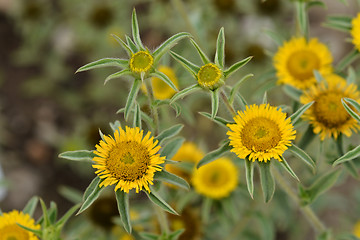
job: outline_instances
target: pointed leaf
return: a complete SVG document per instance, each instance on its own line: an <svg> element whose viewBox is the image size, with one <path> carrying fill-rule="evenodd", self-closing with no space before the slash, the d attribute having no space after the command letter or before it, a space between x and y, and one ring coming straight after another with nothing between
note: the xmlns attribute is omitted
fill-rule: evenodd
<svg viewBox="0 0 360 240"><path fill-rule="evenodd" d="M359 179L359 175L360 177L356 164L353 162L355 161L347 161L343 163L345 168L350 174L350 175L356 179Z"/></svg>
<svg viewBox="0 0 360 240"><path fill-rule="evenodd" d="M353 118L359 122L360 122L360 116L345 103L344 99L341 99L341 101L343 105L346 110L350 115ZM346 102L348 102L347 100Z"/></svg>
<svg viewBox="0 0 360 240"><path fill-rule="evenodd" d="M187 181L186 181L182 178L178 176L168 172L163 169L162 171L158 172L155 173L154 178L156 180L167 182L173 184L177 186L185 189L188 190L190 189L190 186Z"/></svg>
<svg viewBox="0 0 360 240"><path fill-rule="evenodd" d="M169 159L171 159L177 152L182 145L185 140L183 137L178 137L176 138L175 138L170 141L162 148L161 152L161 156L163 156Z"/></svg>
<svg viewBox="0 0 360 240"><path fill-rule="evenodd" d="M342 163L352 160L360 156L360 146L358 146L353 149L349 151L342 156L336 160L334 161L333 166L335 166Z"/></svg>
<svg viewBox="0 0 360 240"><path fill-rule="evenodd" d="M128 60L115 58L104 58L87 64L79 68L76 72L76 73L93 69L97 68L108 67L117 67L126 68L124 67L128 66Z"/></svg>
<svg viewBox="0 0 360 240"><path fill-rule="evenodd" d="M324 81L324 79L322 75L321 75L319 71L315 70L313 72L314 76L317 81L317 83L319 83L323 81Z"/></svg>
<svg viewBox="0 0 360 240"><path fill-rule="evenodd" d="M154 61L155 63L159 61L160 58L176 44L180 40L187 37L191 37L191 34L190 34L186 32L181 32L174 35L169 38L158 47L153 53Z"/></svg>
<svg viewBox="0 0 360 240"><path fill-rule="evenodd" d="M33 233L39 237L43 236L42 235L42 230L33 229L26 226L22 225L18 223L16 223L17 225L26 230Z"/></svg>
<svg viewBox="0 0 360 240"><path fill-rule="evenodd" d="M227 78L238 70L249 62L253 57L251 56L249 57L248 57L236 63L235 63L223 72L225 73L224 74L225 78Z"/></svg>
<svg viewBox="0 0 360 240"><path fill-rule="evenodd" d="M43 214L42 216L45 226L46 227L50 226L50 222L48 213L47 208L43 200L40 197L40 203L42 210Z"/></svg>
<svg viewBox="0 0 360 240"><path fill-rule="evenodd" d="M134 127L139 127L137 128L142 129L141 116L141 112L140 107L138 103L134 103L136 104L135 107L134 119L133 124Z"/></svg>
<svg viewBox="0 0 360 240"><path fill-rule="evenodd" d="M190 39L190 41L196 49L201 58L204 65L209 63L211 62L209 58L207 56L201 49L196 42L192 39Z"/></svg>
<svg viewBox="0 0 360 240"><path fill-rule="evenodd" d="M201 67L199 67L183 57L172 51L170 51L171 56L176 60L184 67L197 79L197 73L199 72L200 68Z"/></svg>
<svg viewBox="0 0 360 240"><path fill-rule="evenodd" d="M178 239L180 236L185 230L186 229L180 229L178 230L177 230L171 233L168 238L170 239L168 240L178 240Z"/></svg>
<svg viewBox="0 0 360 240"><path fill-rule="evenodd" d="M191 93L196 91L201 90L201 87L197 84L195 84L189 87L184 89L177 93L171 98L170 103L171 104L176 101L176 100L180 98L184 98L185 96L190 94Z"/></svg>
<svg viewBox="0 0 360 240"><path fill-rule="evenodd" d="M127 53L130 58L134 52L130 48L123 40L116 35L115 34L111 34L112 37L115 38L116 41L124 48Z"/></svg>
<svg viewBox="0 0 360 240"><path fill-rule="evenodd" d="M160 207L166 211L175 215L180 215L170 206L159 196L153 191L149 192L145 191L145 192L150 200L155 204Z"/></svg>
<svg viewBox="0 0 360 240"><path fill-rule="evenodd" d="M253 180L254 172L254 162L253 162L247 158L243 160L245 161L246 174L246 181L248 190L251 197L253 200L254 186Z"/></svg>
<svg viewBox="0 0 360 240"><path fill-rule="evenodd" d="M25 207L23 208L22 212L31 216L32 217L35 210L37 206L39 199L37 196L33 196L27 203Z"/></svg>
<svg viewBox="0 0 360 240"><path fill-rule="evenodd" d="M139 49L132 40L129 36L126 36L126 40L129 47L132 51L133 52L135 53L139 51Z"/></svg>
<svg viewBox="0 0 360 240"><path fill-rule="evenodd" d="M204 165L209 163L219 158L224 154L232 149L232 148L229 144L229 142L226 142L226 143L217 149L212 151L209 153L202 159L198 162L197 167L198 168L199 168Z"/></svg>
<svg viewBox="0 0 360 240"><path fill-rule="evenodd" d="M123 191L119 189L115 192L117 203L118 208L122 222L125 229L129 234L131 233L132 229L130 218L129 207L129 194L128 194Z"/></svg>
<svg viewBox="0 0 360 240"><path fill-rule="evenodd" d="M212 108L211 114L211 118L214 119L217 113L219 106L219 89L217 89L211 92L211 110Z"/></svg>
<svg viewBox="0 0 360 240"><path fill-rule="evenodd" d="M74 206L66 212L62 218L57 222L55 226L61 228L62 228L62 227L70 218L80 206L80 204L77 204Z"/></svg>
<svg viewBox="0 0 360 240"><path fill-rule="evenodd" d="M104 84L104 85L110 80L121 77L125 75L129 75L133 73L130 70L126 69L123 70L110 75L105 79Z"/></svg>
<svg viewBox="0 0 360 240"><path fill-rule="evenodd" d="M50 203L50 207L48 211L49 215L49 218L51 225L54 225L56 221L57 217L57 207L55 202L51 201Z"/></svg>
<svg viewBox="0 0 360 240"><path fill-rule="evenodd" d="M338 30L349 33L348 32L352 29L352 22L351 24L352 18L348 16L328 16L326 21L324 24L324 26Z"/></svg>
<svg viewBox="0 0 360 240"><path fill-rule="evenodd" d="M139 48L143 50L145 49L142 43L140 36L139 28L136 13L135 9L134 7L132 14L132 33L133 39L135 43L138 47Z"/></svg>
<svg viewBox="0 0 360 240"><path fill-rule="evenodd" d="M299 100L301 96L303 93L302 91L293 87L289 85L284 85L283 88L284 91L286 95L287 95L293 99L299 102Z"/></svg>
<svg viewBox="0 0 360 240"><path fill-rule="evenodd" d="M272 198L274 194L275 190L275 182L273 177L271 173L271 162L263 163L265 162L259 162L260 172L260 179L263 193L264 199L266 203L270 201Z"/></svg>
<svg viewBox="0 0 360 240"><path fill-rule="evenodd" d="M265 91L263 96L262 103L263 104L267 104L268 103L267 96L267 92Z"/></svg>
<svg viewBox="0 0 360 240"><path fill-rule="evenodd" d="M184 125L182 124L178 124L166 129L159 134L159 135L155 137L155 140L157 140L160 142L157 144L161 145L163 142L165 140L176 135L183 129Z"/></svg>
<svg viewBox="0 0 360 240"><path fill-rule="evenodd" d="M307 109L311 107L311 105L315 102L313 101L304 105L300 108L294 113L290 116L292 125L294 126L300 118L300 117Z"/></svg>
<svg viewBox="0 0 360 240"><path fill-rule="evenodd" d="M304 2L297 1L295 4L296 8L296 12L297 22L299 25L299 26L301 33L302 36L307 36L308 34L308 18L306 8L306 3Z"/></svg>
<svg viewBox="0 0 360 240"><path fill-rule="evenodd" d="M225 43L224 28L222 27L219 32L216 45L215 61L215 65L216 63L222 70L224 67L225 49Z"/></svg>
<svg viewBox="0 0 360 240"><path fill-rule="evenodd" d="M308 192L311 199L313 201L320 195L325 192L333 186L336 182L341 172L338 168L337 170L333 171L322 176L316 180L315 181L306 191Z"/></svg>
<svg viewBox="0 0 360 240"><path fill-rule="evenodd" d="M290 166L287 162L283 156L280 156L280 157L282 161L279 162L286 171L294 178L298 181L300 182L299 178L297 176Z"/></svg>
<svg viewBox="0 0 360 240"><path fill-rule="evenodd" d="M316 169L316 165L315 163L309 155L304 151L300 148L293 144L290 146L289 146L288 150L291 152L306 164L312 169L313 173L315 173Z"/></svg>
<svg viewBox="0 0 360 240"><path fill-rule="evenodd" d="M82 150L78 150L76 151L69 151L61 153L58 157L63 158L68 160L79 161L87 161L92 162L92 159L97 155L92 152L94 151Z"/></svg>
<svg viewBox="0 0 360 240"><path fill-rule="evenodd" d="M337 72L341 72L349 65L353 62L360 57L359 51L355 49L352 51L341 60L339 62L337 66L336 67Z"/></svg>
<svg viewBox="0 0 360 240"><path fill-rule="evenodd" d="M210 198L206 197L203 202L201 208L201 215L202 219L201 219L204 223L208 223L210 218L210 216L211 208L213 204L213 200Z"/></svg>
<svg viewBox="0 0 360 240"><path fill-rule="evenodd" d="M210 114L206 112L200 112L198 113L202 115L203 116L204 116L213 121L221 126L222 126L228 129L227 124L231 124L233 122L227 121L227 120L217 116L213 118L212 118L211 114Z"/></svg>
<svg viewBox="0 0 360 240"><path fill-rule="evenodd" d="M229 103L232 105L234 101L235 97L238 92L240 88L240 86L247 78L255 76L251 73L246 75L238 81L236 83L231 89L229 100Z"/></svg>
<svg viewBox="0 0 360 240"><path fill-rule="evenodd" d="M117 120L113 123L110 122L109 124L111 128L113 131L114 132L118 130L121 126L121 123Z"/></svg>
<svg viewBox="0 0 360 240"><path fill-rule="evenodd" d="M352 67L349 67L348 70L348 75L346 79L348 85L349 84L356 84L356 73Z"/></svg>
<svg viewBox="0 0 360 240"><path fill-rule="evenodd" d="M238 92L235 97L235 99L239 102L240 106L241 109L245 110L247 105L248 105L246 100L245 99L240 93L241 92Z"/></svg>
<svg viewBox="0 0 360 240"><path fill-rule="evenodd" d="M140 235L143 239L148 240L159 240L160 236L157 235L152 233L142 232L141 231Z"/></svg>
<svg viewBox="0 0 360 240"><path fill-rule="evenodd" d="M81 213L87 209L99 196L101 192L104 188L100 188L99 185L102 181L97 175L92 181L85 191L83 198L83 202L81 207L77 214L76 215L80 214Z"/></svg>
<svg viewBox="0 0 360 240"><path fill-rule="evenodd" d="M138 79L134 80L134 81L129 94L127 100L125 107L124 115L125 117L126 122L128 120L129 114L133 109L134 104L139 90L141 85L141 80Z"/></svg>
<svg viewBox="0 0 360 240"><path fill-rule="evenodd" d="M178 91L177 87L175 85L165 73L164 75L164 73L157 70L154 71L156 72L151 73L150 76L159 78L160 79L174 90L177 91Z"/></svg>

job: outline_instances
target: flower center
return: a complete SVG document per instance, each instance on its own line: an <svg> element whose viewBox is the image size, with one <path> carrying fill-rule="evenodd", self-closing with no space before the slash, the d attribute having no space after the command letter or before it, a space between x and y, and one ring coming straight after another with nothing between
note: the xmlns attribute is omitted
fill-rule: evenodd
<svg viewBox="0 0 360 240"><path fill-rule="evenodd" d="M209 63L201 67L197 75L199 84L204 87L212 87L219 82L219 81L221 77L221 71L215 64Z"/></svg>
<svg viewBox="0 0 360 240"><path fill-rule="evenodd" d="M301 51L297 51L292 54L289 58L287 65L288 70L293 77L300 80L305 80L311 78L313 75L313 70L319 69L320 65L320 61L318 57L314 52L307 50L303 50Z"/></svg>
<svg viewBox="0 0 360 240"><path fill-rule="evenodd" d="M244 146L249 149L254 151L258 151L265 152L273 148L278 145L278 144L281 139L281 133L277 124L273 121L267 118L263 117L258 117L248 121L245 125L241 133L241 139Z"/></svg>
<svg viewBox="0 0 360 240"><path fill-rule="evenodd" d="M13 224L5 226L4 227L0 229L0 239L9 240L27 240L29 239L29 235L28 232L17 225L16 224Z"/></svg>
<svg viewBox="0 0 360 240"><path fill-rule="evenodd" d="M107 168L112 175L116 178L120 180L127 181L134 181L141 178L145 175L150 164L150 156L148 150L141 145L137 142L133 141L124 141L118 143L109 153L106 164Z"/></svg>
<svg viewBox="0 0 360 240"><path fill-rule="evenodd" d="M136 73L147 72L152 67L154 60L153 62L153 58L148 52L144 51L139 51L132 56L130 60L130 69L131 71Z"/></svg>
<svg viewBox="0 0 360 240"><path fill-rule="evenodd" d="M228 182L228 177L226 169L221 168L217 168L220 166L217 166L216 170L215 168L207 174L204 180L207 186L210 187L221 187Z"/></svg>
<svg viewBox="0 0 360 240"><path fill-rule="evenodd" d="M314 112L316 119L327 127L330 128L341 126L343 124L350 118L350 116L345 109L341 103L341 98L345 97L341 92L335 91L329 91L319 95L315 100L314 106Z"/></svg>

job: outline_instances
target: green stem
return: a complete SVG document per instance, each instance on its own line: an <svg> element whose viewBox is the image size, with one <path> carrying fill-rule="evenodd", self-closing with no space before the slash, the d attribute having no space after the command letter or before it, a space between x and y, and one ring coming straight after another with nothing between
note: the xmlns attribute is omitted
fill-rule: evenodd
<svg viewBox="0 0 360 240"><path fill-rule="evenodd" d="M145 83L147 94L149 101L149 106L151 110L151 114L154 121L154 134L157 135L158 135L159 129L159 116L158 112L157 107L153 107L152 104L154 101L155 100L152 87L151 84L150 79L145 79L144 83Z"/></svg>
<svg viewBox="0 0 360 240"><path fill-rule="evenodd" d="M156 214L160 225L161 231L161 232L166 234L167 236L170 232L170 230L166 214L164 210L158 206L153 204L155 211Z"/></svg>
<svg viewBox="0 0 360 240"><path fill-rule="evenodd" d="M220 96L223 102L226 106L228 110L229 110L233 117L236 116L236 112L231 104L230 104L228 99L223 90L220 91Z"/></svg>

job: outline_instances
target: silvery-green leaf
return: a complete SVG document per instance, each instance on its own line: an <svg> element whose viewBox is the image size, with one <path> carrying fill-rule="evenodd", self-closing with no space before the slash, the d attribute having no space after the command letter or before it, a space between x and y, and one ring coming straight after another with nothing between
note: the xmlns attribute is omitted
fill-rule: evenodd
<svg viewBox="0 0 360 240"><path fill-rule="evenodd" d="M198 168L211 162L219 158L224 154L231 150L232 148L229 144L229 142L227 142L221 146L217 149L214 150L210 152L203 158L198 162L197 167Z"/></svg>
<svg viewBox="0 0 360 240"><path fill-rule="evenodd" d="M283 156L280 156L280 157L282 161L280 161L280 163L285 170L294 178L298 181L300 181L299 179L295 173L287 162Z"/></svg>
<svg viewBox="0 0 360 240"><path fill-rule="evenodd" d="M346 104L344 99L341 99L342 104L346 110L350 115L350 116L356 120L360 123L360 116ZM354 106L353 103L354 102L350 103L352 101L345 101L348 102L353 106ZM357 102L356 104L358 104Z"/></svg>
<svg viewBox="0 0 360 240"><path fill-rule="evenodd" d="M201 49L196 42L192 39L190 39L190 41L196 49L201 58L204 65L209 63L211 62L209 58L207 56Z"/></svg>
<svg viewBox="0 0 360 240"><path fill-rule="evenodd" d="M299 26L301 33L302 36L308 36L308 19L306 7L306 2L298 1L296 2L295 3L296 13L297 21L299 24Z"/></svg>
<svg viewBox="0 0 360 240"><path fill-rule="evenodd" d="M267 96L267 92L265 91L263 96L262 103L263 104L267 104L268 103Z"/></svg>
<svg viewBox="0 0 360 240"><path fill-rule="evenodd" d="M135 9L134 7L132 14L132 33L133 39L138 48L141 48L139 49L143 50L145 49L142 43L140 36L139 28L136 13Z"/></svg>
<svg viewBox="0 0 360 240"><path fill-rule="evenodd" d="M300 117L307 109L311 107L311 105L315 102L313 101L304 105L300 108L294 113L290 116L292 125L295 125L300 118Z"/></svg>
<svg viewBox="0 0 360 240"><path fill-rule="evenodd" d="M321 75L319 71L315 70L313 72L314 76L317 81L317 83L319 83L323 81L324 81L324 79L322 75Z"/></svg>
<svg viewBox="0 0 360 240"><path fill-rule="evenodd" d="M134 52L132 50L121 38L114 34L111 34L111 36L115 38L115 39L124 49L127 53L130 58Z"/></svg>
<svg viewBox="0 0 360 240"><path fill-rule="evenodd" d="M165 156L166 158L171 159L177 152L182 145L185 140L183 137L177 137L168 142L161 150L161 156Z"/></svg>
<svg viewBox="0 0 360 240"><path fill-rule="evenodd" d="M235 83L235 84L231 89L229 100L229 103L232 104L233 104L235 97L238 92L240 88L240 86L246 79L254 76L254 75L250 73L250 74L245 75L245 76Z"/></svg>
<svg viewBox="0 0 360 240"><path fill-rule="evenodd" d="M249 57L248 57L235 63L223 72L225 77L226 78L227 78L238 70L249 62L253 57L251 56Z"/></svg>
<svg viewBox="0 0 360 240"><path fill-rule="evenodd" d="M64 152L60 154L59 155L60 158L63 158L68 160L79 161L85 161L92 162L92 159L97 155L92 152L94 151L84 150L77 150L75 151L70 151Z"/></svg>
<svg viewBox="0 0 360 240"><path fill-rule="evenodd" d="M159 135L155 137L155 140L157 140L160 142L157 144L161 145L163 142L163 141L176 135L181 131L184 126L183 124L178 124L166 129L159 134Z"/></svg>
<svg viewBox="0 0 360 240"><path fill-rule="evenodd" d="M253 177L254 175L254 162L253 162L247 158L243 160L245 161L246 174L246 178L247 188L252 199L253 199L254 187Z"/></svg>
<svg viewBox="0 0 360 240"><path fill-rule="evenodd" d="M151 73L150 76L159 78L160 79L174 90L177 91L178 91L177 87L175 85L170 79L167 75L157 70L154 71L156 72Z"/></svg>
<svg viewBox="0 0 360 240"><path fill-rule="evenodd" d="M321 7L325 9L326 9L326 6L324 2L320 1L311 1L307 2L307 7L306 5L307 9L313 8L311 7L317 7L315 6Z"/></svg>
<svg viewBox="0 0 360 240"><path fill-rule="evenodd" d="M63 217L60 218L58 222L56 222L55 227L56 228L62 228L63 226L70 218L80 206L80 204L76 204L76 205L69 209L63 216Z"/></svg>
<svg viewBox="0 0 360 240"><path fill-rule="evenodd" d="M327 27L342 31L348 33L352 28L352 22L351 24L352 18L349 16L328 16L326 21L323 25Z"/></svg>
<svg viewBox="0 0 360 240"><path fill-rule="evenodd" d="M212 118L211 114L210 114L206 112L200 112L198 113L204 116L213 121L221 126L226 127L224 128L228 129L227 124L231 124L233 122L228 121L225 119L217 116L213 118Z"/></svg>
<svg viewBox="0 0 360 240"><path fill-rule="evenodd" d="M293 87L289 85L284 85L283 88L284 91L286 95L287 95L296 101L299 101L300 98L303 93L302 91Z"/></svg>
<svg viewBox="0 0 360 240"><path fill-rule="evenodd" d="M33 196L27 203L25 207L23 208L22 212L31 216L32 217L35 210L37 206L39 199L37 196Z"/></svg>
<svg viewBox="0 0 360 240"><path fill-rule="evenodd" d="M216 45L215 62L221 69L224 69L225 50L225 41L224 28L222 27L219 32Z"/></svg>
<svg viewBox="0 0 360 240"><path fill-rule="evenodd" d="M104 84L104 85L110 80L121 77L125 75L129 75L133 73L128 69L124 69L122 70L110 75L105 79Z"/></svg>
<svg viewBox="0 0 360 240"><path fill-rule="evenodd" d="M128 118L129 117L129 113L134 110L133 107L139 90L142 82L140 79L135 79L132 86L129 94L125 105L125 109L124 114L126 122Z"/></svg>
<svg viewBox="0 0 360 240"><path fill-rule="evenodd" d="M155 204L160 207L166 211L175 215L180 215L170 206L159 196L153 191L149 192L145 191L145 192L150 200Z"/></svg>
<svg viewBox="0 0 360 240"><path fill-rule="evenodd" d="M108 67L117 67L124 68L128 66L128 60L116 58L102 58L104 59L97 60L93 62L87 64L79 68L76 72L76 73L93 69L97 68Z"/></svg>
<svg viewBox="0 0 360 240"><path fill-rule="evenodd" d="M333 166L335 166L342 163L352 160L360 156L360 146L358 146L353 149L349 151L339 158L334 161Z"/></svg>
<svg viewBox="0 0 360 240"><path fill-rule="evenodd" d="M210 218L210 216L211 208L213 204L213 200L210 198L206 197L203 202L201 208L201 219L204 223L208 223Z"/></svg>
<svg viewBox="0 0 360 240"><path fill-rule="evenodd" d="M185 230L186 229L181 229L177 230L169 234L168 239L171 240L178 240L178 239L180 236Z"/></svg>
<svg viewBox="0 0 360 240"><path fill-rule="evenodd" d="M140 107L138 103L135 103L135 110L134 114L133 125L135 127L139 127L137 128L142 129L141 114L141 112Z"/></svg>
<svg viewBox="0 0 360 240"><path fill-rule="evenodd" d="M134 53L138 52L139 50L139 49L132 40L129 36L125 36L127 43L129 47L132 51Z"/></svg>
<svg viewBox="0 0 360 240"><path fill-rule="evenodd" d="M350 66L348 69L348 75L346 79L348 85L349 84L356 84L356 73L352 67Z"/></svg>
<svg viewBox="0 0 360 240"><path fill-rule="evenodd" d="M189 94L202 89L198 84L195 84L178 92L171 98L170 103L171 104L176 101L176 100L180 98L184 98L186 95L190 95Z"/></svg>
<svg viewBox="0 0 360 240"><path fill-rule="evenodd" d="M341 60L339 62L336 67L336 70L339 72L341 72L348 66L353 62L360 57L359 51L355 49L352 51Z"/></svg>
<svg viewBox="0 0 360 240"><path fill-rule="evenodd" d="M214 119L217 113L219 106L219 89L217 89L211 92L211 118Z"/></svg>
<svg viewBox="0 0 360 240"><path fill-rule="evenodd" d="M113 123L110 122L109 124L113 132L117 131L120 127L121 129L121 125L120 121L117 120Z"/></svg>
<svg viewBox="0 0 360 240"><path fill-rule="evenodd" d="M193 75L196 80L197 78L197 73L198 73L200 69L201 68L183 57L172 51L170 51L171 56L177 61L184 67Z"/></svg>
<svg viewBox="0 0 360 240"><path fill-rule="evenodd" d="M265 203L269 202L272 198L274 194L275 190L275 182L271 172L271 162L266 162L268 163L263 162L259 162L260 174L260 179Z"/></svg>
<svg viewBox="0 0 360 240"><path fill-rule="evenodd" d="M91 205L99 196L101 192L104 188L100 188L99 185L102 181L97 175L92 181L85 191L83 198L83 202L82 205L80 209L76 215L80 214L81 213L91 206Z"/></svg>
<svg viewBox="0 0 360 240"><path fill-rule="evenodd" d="M159 171L155 173L154 178L156 180L163 181L168 183L173 184L177 186L185 189L188 190L190 189L190 185L182 178L178 176L168 172L163 169L162 171Z"/></svg>
<svg viewBox="0 0 360 240"><path fill-rule="evenodd" d="M352 105L356 110L356 111L360 112L360 105L356 100L349 98L343 98L344 101Z"/></svg>
<svg viewBox="0 0 360 240"><path fill-rule="evenodd" d="M306 164L312 169L313 173L316 171L316 165L315 163L309 155L304 151L300 148L293 144L290 146L289 146L288 150L291 152Z"/></svg>
<svg viewBox="0 0 360 240"><path fill-rule="evenodd" d="M117 204L121 220L122 220L123 226L128 233L131 233L132 229L130 218L129 209L129 194L119 189L115 192L115 193Z"/></svg>

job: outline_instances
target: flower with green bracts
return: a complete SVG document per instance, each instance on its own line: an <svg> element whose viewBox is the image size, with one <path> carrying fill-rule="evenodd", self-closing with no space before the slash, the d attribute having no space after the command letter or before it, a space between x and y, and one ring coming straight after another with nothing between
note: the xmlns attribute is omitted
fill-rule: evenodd
<svg viewBox="0 0 360 240"><path fill-rule="evenodd" d="M225 55L225 43L224 28L221 28L218 35L216 47L216 51L215 55L214 62L211 62L205 53L201 50L199 46L194 40L190 39L191 42L196 49L202 60L203 64L201 67L193 63L181 56L171 51L171 56L175 59L181 64L193 75L197 82L198 83L186 88L174 95L171 101L173 102L180 98L184 97L192 92L202 89L209 90L212 94L212 118L216 115L218 109L219 97L219 89L224 85L227 78L251 60L252 57L249 57L242 60L225 69L225 61L224 63Z"/></svg>
<svg viewBox="0 0 360 240"><path fill-rule="evenodd" d="M113 36L124 49L127 53L130 59L110 58L104 58L87 64L79 68L77 72L85 71L96 68L107 67L120 67L122 70L110 75L105 79L105 83L112 79L121 77L125 75L130 75L135 79L131 88L125 108L125 118L127 119L129 113L135 105L134 103L142 82L146 79L152 77L156 77L160 79L176 91L178 91L173 82L163 73L156 69L162 56L180 40L187 37L191 37L190 33L183 32L173 35L153 51L151 51L144 46L140 37L138 23L135 10L134 8L132 15L132 35L133 39L125 35L126 42L114 34Z"/></svg>

